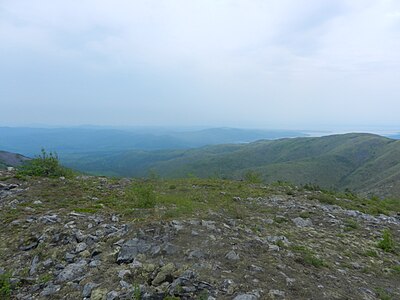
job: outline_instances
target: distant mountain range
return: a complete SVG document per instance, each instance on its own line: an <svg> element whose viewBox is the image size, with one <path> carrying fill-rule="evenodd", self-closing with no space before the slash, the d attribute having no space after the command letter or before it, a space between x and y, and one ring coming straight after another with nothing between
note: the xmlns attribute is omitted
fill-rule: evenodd
<svg viewBox="0 0 400 300"><path fill-rule="evenodd" d="M147 176L152 171L164 177L184 177L188 176L233 178L241 179L247 171L258 172L267 183L279 180L292 182L298 184L312 183L322 187L342 190L349 189L363 194L385 196L395 196L400 197L400 141L376 135L354 133L312 138L290 138L275 140L263 140L246 144L230 144L202 147L198 149L145 151L140 150L100 153L73 154L65 156L63 161L66 165L89 173L122 176Z"/></svg>
<svg viewBox="0 0 400 300"><path fill-rule="evenodd" d="M29 156L33 156L39 153L43 147L48 151L56 151L61 157L65 154L88 152L102 152L134 150L189 149L209 145L232 143L245 143L263 139L274 139L288 137L292 137L307 136L303 131L277 130L262 130L227 128L213 128L209 129L185 131L174 130L159 128L131 128L121 129L90 127L78 128L24 128L0 127L0 149Z"/></svg>
<svg viewBox="0 0 400 300"><path fill-rule="evenodd" d="M259 173L265 182L288 181L298 184L312 183L322 187L342 190L349 189L363 194L400 197L400 140L393 139L372 134L358 133L335 135L320 137L304 137L306 133L298 131L271 131L223 128L208 129L193 131L177 131L146 129L70 128L61 129L19 128L0 127L0 149L23 154L32 157L39 153L42 146L48 151L56 151L65 165L87 173L99 175L144 177L152 173L168 178L175 178L191 176L241 179L249 171ZM0 152L0 167L19 164L25 159L22 155Z"/></svg>

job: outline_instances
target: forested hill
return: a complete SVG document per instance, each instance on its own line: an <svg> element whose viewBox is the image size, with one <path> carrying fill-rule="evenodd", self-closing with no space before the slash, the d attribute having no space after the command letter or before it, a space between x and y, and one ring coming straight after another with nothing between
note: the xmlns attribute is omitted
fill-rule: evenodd
<svg viewBox="0 0 400 300"><path fill-rule="evenodd" d="M307 137L272 140L263 140L246 144L230 144L204 147L195 149L185 150L133 151L77 154L64 157L64 164L89 173L122 176L147 176L151 172L167 178L193 176L200 177L243 178L247 172L254 172L259 174L265 182L271 182L279 180L292 182L298 184L313 183L325 188L332 188L341 190L348 189L358 192L386 196L400 196L400 141L372 134L357 133L311 138Z"/></svg>

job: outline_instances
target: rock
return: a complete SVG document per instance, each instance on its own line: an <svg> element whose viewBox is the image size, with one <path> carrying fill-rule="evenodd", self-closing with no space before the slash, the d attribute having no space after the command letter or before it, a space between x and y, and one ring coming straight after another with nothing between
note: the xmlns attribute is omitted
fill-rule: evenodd
<svg viewBox="0 0 400 300"><path fill-rule="evenodd" d="M106 300L107 294L107 289L101 288L100 288L92 291L90 299L93 300Z"/></svg>
<svg viewBox="0 0 400 300"><path fill-rule="evenodd" d="M117 263L129 263L133 261L139 253L144 253L150 250L152 246L145 241L141 239L137 239L135 238L124 243L118 255L117 259Z"/></svg>
<svg viewBox="0 0 400 300"><path fill-rule="evenodd" d="M310 219L304 219L300 217L296 217L298 218L292 219L292 220L294 224L298 227L306 227L313 226L313 225Z"/></svg>
<svg viewBox="0 0 400 300"><path fill-rule="evenodd" d="M43 267L47 268L53 265L53 260L49 258L50 259L45 260L42 265L43 265Z"/></svg>
<svg viewBox="0 0 400 300"><path fill-rule="evenodd" d="M289 246L290 244L289 240L284 236L267 236L266 240L271 243L277 244L275 243L282 242L285 246Z"/></svg>
<svg viewBox="0 0 400 300"><path fill-rule="evenodd" d="M50 296L58 292L61 288L61 286L59 285L54 285L54 283L49 281L43 290L40 294L40 296L45 297Z"/></svg>
<svg viewBox="0 0 400 300"><path fill-rule="evenodd" d="M83 242L79 243L78 243L75 249L75 252L78 253L82 252L82 251L86 250L87 246L87 244Z"/></svg>
<svg viewBox="0 0 400 300"><path fill-rule="evenodd" d="M268 250L272 252L275 252L280 251L280 247L276 245L269 245L269 249Z"/></svg>
<svg viewBox="0 0 400 300"><path fill-rule="evenodd" d="M226 259L234 261L240 260L239 254L238 254L234 251L232 250L228 252L225 256Z"/></svg>
<svg viewBox="0 0 400 300"><path fill-rule="evenodd" d="M98 267L101 265L101 261L99 260L92 260L89 264L88 263L89 267L93 268Z"/></svg>
<svg viewBox="0 0 400 300"><path fill-rule="evenodd" d="M87 263L85 260L81 260L81 261L67 265L60 273L57 277L57 281L59 282L72 281L80 276L84 273Z"/></svg>
<svg viewBox="0 0 400 300"><path fill-rule="evenodd" d="M221 290L228 294L232 294L234 291L234 289L236 286L233 281L234 280L228 279L224 279L219 288Z"/></svg>
<svg viewBox="0 0 400 300"><path fill-rule="evenodd" d="M32 203L35 205L39 205L43 203L42 201L38 200L37 200Z"/></svg>
<svg viewBox="0 0 400 300"><path fill-rule="evenodd" d="M91 257L91 253L87 250L85 250L81 252L80 255L82 258L89 258Z"/></svg>
<svg viewBox="0 0 400 300"><path fill-rule="evenodd" d="M85 235L83 234L81 230L77 230L74 234L75 238L78 243L80 243L85 239Z"/></svg>
<svg viewBox="0 0 400 300"><path fill-rule="evenodd" d="M206 257L206 252L205 254L202 250L198 249L196 250L194 250L190 252L188 256L190 258L188 259L198 258L196 259L201 259Z"/></svg>
<svg viewBox="0 0 400 300"><path fill-rule="evenodd" d="M208 221L202 220L201 223L201 225L205 227L209 230L214 230L216 229L215 222L213 221Z"/></svg>
<svg viewBox="0 0 400 300"><path fill-rule="evenodd" d="M86 298L91 296L92 290L98 286L100 285L92 282L89 283L85 284L82 292L82 296L85 298Z"/></svg>
<svg viewBox="0 0 400 300"><path fill-rule="evenodd" d="M53 224L61 221L57 215L55 214L51 215L45 215L39 218L39 222L40 221L45 224Z"/></svg>
<svg viewBox="0 0 400 300"><path fill-rule="evenodd" d="M175 267L173 263L168 263L162 267L157 275L152 282L152 285L156 286L166 281L168 281L172 282L173 278L173 277L171 274L175 271Z"/></svg>
<svg viewBox="0 0 400 300"><path fill-rule="evenodd" d="M268 294L271 299L284 299L285 297L285 293L284 291L276 290L270 290Z"/></svg>
<svg viewBox="0 0 400 300"><path fill-rule="evenodd" d="M76 256L76 255L70 253L66 253L65 256L65 261L69 263L73 263Z"/></svg>
<svg viewBox="0 0 400 300"><path fill-rule="evenodd" d="M36 269L39 261L39 257L37 254L33 259L31 265L29 273L30 276L32 276L36 273Z"/></svg>
<svg viewBox="0 0 400 300"><path fill-rule="evenodd" d="M119 217L116 215L112 215L111 220L113 222L119 222Z"/></svg>
<svg viewBox="0 0 400 300"><path fill-rule="evenodd" d="M26 245L21 245L19 248L20 250L25 251L29 251L36 248L38 246L39 242L37 241L33 241Z"/></svg>
<svg viewBox="0 0 400 300"><path fill-rule="evenodd" d="M118 277L122 279L124 279L125 276L127 276L131 275L131 271L129 270L120 270L118 273Z"/></svg>
<svg viewBox="0 0 400 300"><path fill-rule="evenodd" d="M108 293L106 297L106 300L115 300L119 299L119 293L115 291L112 291Z"/></svg>
<svg viewBox="0 0 400 300"><path fill-rule="evenodd" d="M177 253L178 252L178 248L174 245L170 243L166 243L168 244L165 244L163 248L163 252L168 255L172 255Z"/></svg>
<svg viewBox="0 0 400 300"><path fill-rule="evenodd" d="M253 294L240 294L236 296L233 300L256 300L259 298Z"/></svg>

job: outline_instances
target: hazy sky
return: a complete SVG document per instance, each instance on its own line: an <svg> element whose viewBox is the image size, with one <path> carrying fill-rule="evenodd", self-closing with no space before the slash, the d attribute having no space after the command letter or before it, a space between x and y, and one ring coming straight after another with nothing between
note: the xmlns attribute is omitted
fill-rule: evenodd
<svg viewBox="0 0 400 300"><path fill-rule="evenodd" d="M108 0L0 0L0 125L20 125L36 123L67 125L87 124L116 125L197 125L278 128L318 129L323 127L400 125L400 0L192 0Z"/></svg>

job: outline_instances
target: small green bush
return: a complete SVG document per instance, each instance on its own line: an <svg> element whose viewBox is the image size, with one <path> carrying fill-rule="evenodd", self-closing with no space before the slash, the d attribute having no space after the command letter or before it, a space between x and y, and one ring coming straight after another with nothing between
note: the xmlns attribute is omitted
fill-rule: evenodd
<svg viewBox="0 0 400 300"><path fill-rule="evenodd" d="M261 174L255 171L250 170L245 173L244 174L244 180L250 183L262 183L262 178Z"/></svg>
<svg viewBox="0 0 400 300"><path fill-rule="evenodd" d="M132 202L134 207L137 208L154 208L156 204L157 200L156 194L155 194L153 185L147 183L144 183L140 184L135 184L127 188L125 192L125 195L128 201Z"/></svg>
<svg viewBox="0 0 400 300"><path fill-rule="evenodd" d="M332 204L337 204L337 201L335 197L329 194L321 193L319 194L315 194L308 197L311 200L318 200L320 203L334 205Z"/></svg>
<svg viewBox="0 0 400 300"><path fill-rule="evenodd" d="M0 276L0 299L10 299L11 295L11 289L10 278L10 274L6 273L1 275Z"/></svg>
<svg viewBox="0 0 400 300"><path fill-rule="evenodd" d="M384 251L387 252L394 252L395 248L393 237L390 231L386 229L386 230L383 231L383 235L382 240L379 241L377 245L380 248Z"/></svg>
<svg viewBox="0 0 400 300"><path fill-rule="evenodd" d="M20 168L17 173L17 176L28 176L51 177L71 177L73 174L72 170L64 167L59 163L58 155L52 152L48 153L42 148L41 154L35 158L29 161L22 166Z"/></svg>

